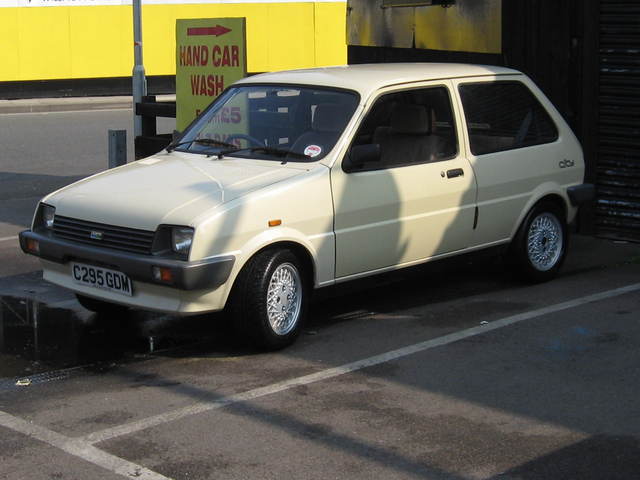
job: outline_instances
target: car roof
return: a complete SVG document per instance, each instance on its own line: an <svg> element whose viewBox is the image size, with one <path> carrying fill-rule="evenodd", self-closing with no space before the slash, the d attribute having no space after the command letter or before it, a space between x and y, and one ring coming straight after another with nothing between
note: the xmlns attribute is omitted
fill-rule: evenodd
<svg viewBox="0 0 640 480"><path fill-rule="evenodd" d="M364 100L373 92L384 87L400 84L441 79L488 76L522 74L519 71L503 67L482 65L447 63L382 63L378 64L363 64L283 71L260 74L242 79L237 84L269 83L322 86L344 88L358 91Z"/></svg>

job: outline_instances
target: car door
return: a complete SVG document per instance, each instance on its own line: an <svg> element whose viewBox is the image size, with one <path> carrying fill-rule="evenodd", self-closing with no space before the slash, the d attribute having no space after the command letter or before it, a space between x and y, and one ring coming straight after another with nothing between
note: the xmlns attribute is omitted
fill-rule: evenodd
<svg viewBox="0 0 640 480"><path fill-rule="evenodd" d="M465 79L454 82L460 97L460 109L465 116L467 143L469 147L468 157L475 173L478 185L478 212L477 227L473 235L472 246L480 246L507 241L516 229L518 221L536 190L546 185L551 186L558 180L559 163L563 161L563 151L558 146L559 135L557 127L546 108L554 108L545 98L546 109L533 93L532 88L542 95L523 75L473 79Z"/></svg>
<svg viewBox="0 0 640 480"><path fill-rule="evenodd" d="M336 279L418 263L432 257L463 249L468 246L474 222L476 190L474 175L459 143L461 135L456 108L452 102L449 82L441 82L412 88L388 90L380 93L370 106L360 125L345 159L332 167L331 178L334 203L336 250ZM349 161L350 152L359 145L380 145L380 160L353 168Z"/></svg>

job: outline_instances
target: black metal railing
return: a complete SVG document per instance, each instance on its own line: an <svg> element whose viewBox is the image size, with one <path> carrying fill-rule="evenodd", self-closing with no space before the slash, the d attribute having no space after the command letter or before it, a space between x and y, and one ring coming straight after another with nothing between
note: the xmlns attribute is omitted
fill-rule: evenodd
<svg viewBox="0 0 640 480"><path fill-rule="evenodd" d="M157 131L157 117L170 118L176 118L176 101L157 101L155 96L143 96L142 102L135 105L135 114L142 116L142 135L135 138L134 142L136 159L144 158L154 154L164 149L171 141L173 137L173 133L165 133L159 134Z"/></svg>

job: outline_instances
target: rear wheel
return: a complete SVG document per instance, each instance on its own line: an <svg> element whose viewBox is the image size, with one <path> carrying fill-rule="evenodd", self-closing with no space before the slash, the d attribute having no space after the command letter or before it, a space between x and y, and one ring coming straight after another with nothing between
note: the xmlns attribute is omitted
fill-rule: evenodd
<svg viewBox="0 0 640 480"><path fill-rule="evenodd" d="M232 294L231 309L237 332L256 346L268 350L275 350L283 348L293 343L300 333L306 313L309 287L307 279L301 263L294 253L287 249L271 249L259 253L244 267L237 280Z"/></svg>
<svg viewBox="0 0 640 480"><path fill-rule="evenodd" d="M108 302L90 297L79 294L76 294L76 298L79 303L86 309L93 312L103 314L120 314L125 312L129 309L124 306Z"/></svg>
<svg viewBox="0 0 640 480"><path fill-rule="evenodd" d="M552 202L542 202L534 207L529 213L518 231L511 245L509 253L511 262L517 274L524 279L531 282L543 282L554 278L561 267L566 255L568 242L568 231L562 209Z"/></svg>

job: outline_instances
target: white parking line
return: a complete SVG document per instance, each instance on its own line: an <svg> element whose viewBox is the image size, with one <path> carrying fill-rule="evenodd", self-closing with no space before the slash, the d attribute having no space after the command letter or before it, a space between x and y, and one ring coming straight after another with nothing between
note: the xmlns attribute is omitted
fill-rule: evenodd
<svg viewBox="0 0 640 480"><path fill-rule="evenodd" d="M171 480L170 478L106 452L95 447L82 440L70 438L22 419L0 411L0 425L12 430L23 434L57 448L71 455L79 458L126 478L152 480Z"/></svg>
<svg viewBox="0 0 640 480"><path fill-rule="evenodd" d="M8 237L2 237L0 238L0 242L9 241L16 241L18 240L18 236L12 236Z"/></svg>
<svg viewBox="0 0 640 480"><path fill-rule="evenodd" d="M297 386L310 384L333 378L380 364L392 361L430 349L448 344L524 321L632 292L640 290L640 283L630 285L557 304L503 318L486 324L415 344L340 366L284 381L238 394L207 402L199 403L125 424L92 433L81 438L88 443L95 444L110 439L130 434L197 414L220 408L229 405L258 398L291 389Z"/></svg>

